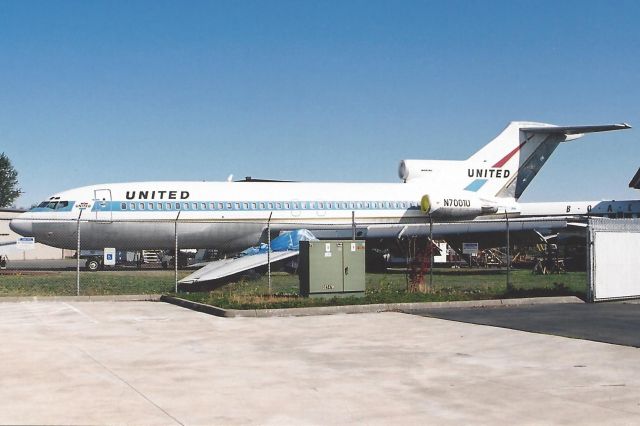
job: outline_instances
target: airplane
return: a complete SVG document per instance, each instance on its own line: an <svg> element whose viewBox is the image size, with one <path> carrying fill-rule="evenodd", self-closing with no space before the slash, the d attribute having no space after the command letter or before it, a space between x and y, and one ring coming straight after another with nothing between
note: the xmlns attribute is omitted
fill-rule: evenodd
<svg viewBox="0 0 640 426"><path fill-rule="evenodd" d="M225 182L130 182L92 185L59 192L11 221L10 228L20 235L34 237L37 242L60 248L75 249L77 245L77 227L80 226L82 249L172 249L176 246L176 232L182 249L216 248L220 252L233 253L267 240L267 229L272 233L306 228L321 238L345 236L363 239L396 238L427 234L430 222L439 235L468 232L489 233L504 229L505 215L509 218L511 230L524 232L566 227L568 213L552 216L517 201L560 143L577 139L588 133L630 129L626 123L591 126L557 126L545 123L516 121L510 123L498 136L466 160L401 160L399 168L400 183L316 183L273 181Z"/></svg>

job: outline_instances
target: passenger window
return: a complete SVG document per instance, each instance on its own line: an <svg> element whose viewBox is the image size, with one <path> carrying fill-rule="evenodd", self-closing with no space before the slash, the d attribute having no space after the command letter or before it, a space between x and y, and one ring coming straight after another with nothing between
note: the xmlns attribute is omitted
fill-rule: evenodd
<svg viewBox="0 0 640 426"><path fill-rule="evenodd" d="M260 209L264 210L265 208L265 204L266 203L262 202L260 204Z"/></svg>
<svg viewBox="0 0 640 426"><path fill-rule="evenodd" d="M148 208L149 210L153 210L154 208L154 203L150 202L149 204L148 202Z"/></svg>
<svg viewBox="0 0 640 426"><path fill-rule="evenodd" d="M140 202L139 204L139 208L140 210L144 210L145 208L145 206L143 202Z"/></svg>
<svg viewBox="0 0 640 426"><path fill-rule="evenodd" d="M285 209L288 210L290 209L290 205L289 203L285 203L284 206Z"/></svg>
<svg viewBox="0 0 640 426"><path fill-rule="evenodd" d="M257 208L257 204L254 202L252 203L251 204L251 208L254 210L258 209Z"/></svg>
<svg viewBox="0 0 640 426"><path fill-rule="evenodd" d="M175 208L176 210L180 210L181 205L179 204L181 203L177 202L175 204Z"/></svg>
<svg viewBox="0 0 640 426"><path fill-rule="evenodd" d="M248 203L244 202L246 203L243 203L243 208L244 210L248 210Z"/></svg>
<svg viewBox="0 0 640 426"><path fill-rule="evenodd" d="M235 203L235 209L238 210L240 209L240 203Z"/></svg>
<svg viewBox="0 0 640 426"><path fill-rule="evenodd" d="M280 209L282 208L282 204L279 202L277 202L276 205L276 209Z"/></svg>
<svg viewBox="0 0 640 426"><path fill-rule="evenodd" d="M232 203L227 203L226 205L228 210L231 210L232 208Z"/></svg>
<svg viewBox="0 0 640 426"><path fill-rule="evenodd" d="M127 210L127 204L124 202L122 202L121 205L121 210Z"/></svg>
<svg viewBox="0 0 640 426"><path fill-rule="evenodd" d="M162 210L163 209L163 205L162 202L158 202L157 205L158 210Z"/></svg>
<svg viewBox="0 0 640 426"><path fill-rule="evenodd" d="M185 203L187 202L183 203L183 210L189 210L189 203Z"/></svg>
<svg viewBox="0 0 640 426"><path fill-rule="evenodd" d="M131 202L133 203L130 203L130 210L135 210L135 205L136 207L135 203Z"/></svg>

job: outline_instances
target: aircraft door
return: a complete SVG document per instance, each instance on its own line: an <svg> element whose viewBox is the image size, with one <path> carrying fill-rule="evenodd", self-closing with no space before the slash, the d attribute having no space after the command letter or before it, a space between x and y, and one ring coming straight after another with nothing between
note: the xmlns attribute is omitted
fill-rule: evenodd
<svg viewBox="0 0 640 426"><path fill-rule="evenodd" d="M110 222L112 221L112 214L111 201L112 201L110 189L99 189L94 191L94 204L93 209L95 213L95 219L99 221Z"/></svg>

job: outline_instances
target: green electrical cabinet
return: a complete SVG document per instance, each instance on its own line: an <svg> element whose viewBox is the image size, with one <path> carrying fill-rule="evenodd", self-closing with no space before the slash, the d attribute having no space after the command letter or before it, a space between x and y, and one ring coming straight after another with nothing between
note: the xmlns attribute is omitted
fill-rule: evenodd
<svg viewBox="0 0 640 426"><path fill-rule="evenodd" d="M299 273L300 277L300 294L305 297L329 297L352 296L364 296L365 288L365 242L357 240L325 240L321 241L300 241Z"/></svg>

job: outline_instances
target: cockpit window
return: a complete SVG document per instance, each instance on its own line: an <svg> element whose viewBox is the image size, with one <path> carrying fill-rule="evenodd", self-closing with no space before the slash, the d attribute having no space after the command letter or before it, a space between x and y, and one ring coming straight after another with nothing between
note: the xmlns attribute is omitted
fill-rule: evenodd
<svg viewBox="0 0 640 426"><path fill-rule="evenodd" d="M63 209L69 206L69 202L67 201L59 201L55 200L57 201L44 201L37 205L37 208L44 208L48 209L55 210Z"/></svg>

